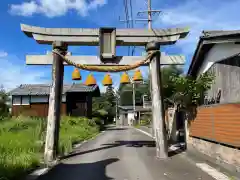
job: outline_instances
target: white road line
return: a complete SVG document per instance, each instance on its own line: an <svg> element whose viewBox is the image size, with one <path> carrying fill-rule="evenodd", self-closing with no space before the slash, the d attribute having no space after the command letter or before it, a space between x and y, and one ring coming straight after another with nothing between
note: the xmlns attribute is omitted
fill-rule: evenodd
<svg viewBox="0 0 240 180"><path fill-rule="evenodd" d="M198 167L205 172L214 178L214 179L219 180L229 180L228 176L227 176L222 173L218 171L212 167L205 163L196 163L197 168Z"/></svg>
<svg viewBox="0 0 240 180"><path fill-rule="evenodd" d="M39 176L45 173L50 169L48 168L42 168L44 169L40 169L35 171L30 175L35 175Z"/></svg>
<svg viewBox="0 0 240 180"><path fill-rule="evenodd" d="M148 136L154 139L156 138L154 137L149 133L146 132L146 131L136 128L135 127L136 130L142 133L143 133ZM175 147L175 145L171 145L169 148L170 151L175 151L179 149L179 147Z"/></svg>
<svg viewBox="0 0 240 180"><path fill-rule="evenodd" d="M154 137L149 133L147 133L147 132L137 128L135 128L136 130L147 135L148 136L154 139L156 138Z"/></svg>
<svg viewBox="0 0 240 180"><path fill-rule="evenodd" d="M197 168L198 167L205 172L214 178L214 179L219 180L229 180L229 177L222 173L218 171L212 167L205 163L196 163ZM151 134L146 132L146 131L136 128L134 128L138 131L154 139L155 139ZM169 147L170 150L174 150L178 148L173 147Z"/></svg>

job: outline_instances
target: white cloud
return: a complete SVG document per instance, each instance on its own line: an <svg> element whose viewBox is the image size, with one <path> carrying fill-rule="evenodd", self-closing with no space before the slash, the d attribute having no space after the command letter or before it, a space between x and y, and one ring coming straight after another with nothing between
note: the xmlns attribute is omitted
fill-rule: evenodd
<svg viewBox="0 0 240 180"><path fill-rule="evenodd" d="M8 55L8 53L4 51L0 51L0 58L5 57L9 56Z"/></svg>
<svg viewBox="0 0 240 180"><path fill-rule="evenodd" d="M196 47L200 35L203 30L233 30L240 29L240 25L238 16L239 12L240 0L223 1L215 0L200 0L202 1L196 0L188 0L179 5L170 7L163 9L163 13L159 18L154 24L155 27L159 26L164 27L174 27L181 26L179 27L190 26L190 32L185 40L180 40L177 46L181 48L183 53L186 55L192 55Z"/></svg>
<svg viewBox="0 0 240 180"><path fill-rule="evenodd" d="M49 80L46 80L42 79L46 76L46 72L42 69L24 66L25 65L18 63L21 61L17 57L12 55L8 55L7 57L0 57L1 66L0 67L0 85L4 85L2 86L8 91L12 89L21 84L28 84L41 83L45 83Z"/></svg>
<svg viewBox="0 0 240 180"><path fill-rule="evenodd" d="M26 16L31 16L35 14L42 14L48 17L53 17L65 15L69 10L76 10L80 16L86 16L88 12L88 11L96 9L106 4L108 0L91 0L88 4L86 0L33 0L29 2L24 2L21 4L12 4L10 7L10 12L15 15Z"/></svg>

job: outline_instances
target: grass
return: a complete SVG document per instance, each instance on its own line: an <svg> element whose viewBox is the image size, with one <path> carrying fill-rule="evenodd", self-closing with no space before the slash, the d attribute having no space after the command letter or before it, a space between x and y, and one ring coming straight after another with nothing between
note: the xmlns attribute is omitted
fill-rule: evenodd
<svg viewBox="0 0 240 180"><path fill-rule="evenodd" d="M134 127L136 128L140 128L141 125L139 124L135 124Z"/></svg>
<svg viewBox="0 0 240 180"><path fill-rule="evenodd" d="M32 169L40 165L40 162L42 162L43 156L44 145L46 125L46 120L37 118L21 117L16 118L11 118L5 119L1 121L0 132L0 180L6 180L4 179L12 180L19 179L19 177L23 176ZM94 120L90 120L86 118L63 117L61 121L60 138L59 150L60 154L66 154L71 151L74 143L90 138L94 136L99 133L99 127L96 125Z"/></svg>

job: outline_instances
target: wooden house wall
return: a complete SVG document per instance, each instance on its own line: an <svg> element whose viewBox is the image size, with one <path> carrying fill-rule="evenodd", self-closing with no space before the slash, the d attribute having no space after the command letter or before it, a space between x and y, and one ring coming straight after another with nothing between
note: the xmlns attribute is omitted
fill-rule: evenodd
<svg viewBox="0 0 240 180"><path fill-rule="evenodd" d="M27 103L26 98L28 96L18 96L14 97L13 95L13 103L15 98L16 99L15 104L12 105L12 115L14 116L25 115L30 116L47 117L48 113L48 96L31 96L31 97ZM92 111L92 97L90 93L69 93L65 96L63 96L61 108L61 114L63 115L82 116L91 117ZM23 101L20 99L24 99L24 104Z"/></svg>
<svg viewBox="0 0 240 180"><path fill-rule="evenodd" d="M91 117L92 111L92 97L90 93L77 93L72 92L67 94L67 111L73 116L82 116Z"/></svg>
<svg viewBox="0 0 240 180"><path fill-rule="evenodd" d="M215 81L210 90L207 91L206 95L210 97L216 97L217 95L218 89L222 90L220 101L221 104L228 103L240 103L240 56L236 58L229 59L215 64L208 70L211 72L216 75L215 76Z"/></svg>
<svg viewBox="0 0 240 180"><path fill-rule="evenodd" d="M15 116L23 115L30 116L43 117L47 117L48 113L48 103L34 103L36 104L24 105L13 105L12 108L12 115ZM66 103L62 103L61 106L61 114L63 115L67 115L67 112Z"/></svg>

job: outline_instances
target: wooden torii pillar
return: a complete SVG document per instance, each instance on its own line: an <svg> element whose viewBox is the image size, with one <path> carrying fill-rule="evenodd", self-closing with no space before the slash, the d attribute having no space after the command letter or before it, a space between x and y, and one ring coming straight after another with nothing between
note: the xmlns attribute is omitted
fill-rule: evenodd
<svg viewBox="0 0 240 180"><path fill-rule="evenodd" d="M58 50L61 55L66 55L68 45L79 46L83 45L94 46L100 46L100 56L65 56L70 60L78 64L97 65L99 66L126 65L132 64L144 58L140 56L116 56L116 46L146 46L146 51L159 50L160 46L174 44L180 39L186 37L189 32L188 28L158 29L147 30L145 29L123 29L107 28L93 29L71 28L45 28L32 26L21 24L21 30L29 37L33 38L40 44L44 44L53 45L53 49ZM52 84L50 94L48 120L46 140L44 157L47 164L49 164L56 158L58 143L60 116L60 107L62 92L64 64L60 56L56 54L49 54L45 55L26 55L26 64L31 65L52 65ZM157 157L165 159L168 155L166 140L165 124L161 90L160 65L179 64L183 65L185 61L184 56L169 56L159 52L152 58L151 65L152 95L152 109L154 125L153 129L156 135L156 147Z"/></svg>

